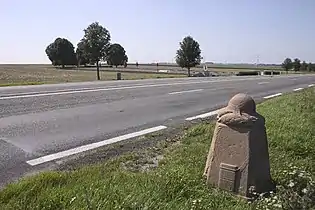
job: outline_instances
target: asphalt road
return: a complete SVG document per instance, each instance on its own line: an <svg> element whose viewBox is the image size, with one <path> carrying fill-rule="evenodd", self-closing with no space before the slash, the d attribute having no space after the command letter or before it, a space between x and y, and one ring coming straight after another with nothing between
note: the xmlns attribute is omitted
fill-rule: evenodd
<svg viewBox="0 0 315 210"><path fill-rule="evenodd" d="M298 88L305 88L315 83L315 75L296 75L292 76L282 76L236 77L202 78L162 79L154 80L128 81L95 82L15 87L0 87L0 186L22 175L27 171L36 170L36 166L29 165L26 161L91 143L97 142L160 125L167 126L184 121L187 117L191 117L216 108L223 105L235 94L241 92L248 93L256 99L260 99L266 96L279 93L291 92Z"/></svg>

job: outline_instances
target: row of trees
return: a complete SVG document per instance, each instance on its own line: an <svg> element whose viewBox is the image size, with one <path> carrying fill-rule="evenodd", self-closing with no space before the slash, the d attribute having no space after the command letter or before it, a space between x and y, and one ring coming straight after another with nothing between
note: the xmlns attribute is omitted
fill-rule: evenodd
<svg viewBox="0 0 315 210"><path fill-rule="evenodd" d="M111 39L109 31L97 22L95 22L88 26L84 31L84 36L77 45L76 51L73 44L68 40L64 38L58 38L52 43L48 45L45 51L53 66L60 66L64 69L66 65L78 65L76 66L85 65L91 63L96 63L97 69L97 79L100 80L99 65L99 61L107 61L107 64L115 66L122 65L127 66L128 58L125 49L118 43L110 44ZM200 64L202 58L199 43L190 36L186 36L180 44L180 48L177 50L176 61L180 67L188 69L188 76L190 76L190 69Z"/></svg>
<svg viewBox="0 0 315 210"><path fill-rule="evenodd" d="M311 63L307 63L304 61L301 63L300 59L296 58L292 61L290 58L286 58L282 64L283 69L288 72L288 71L293 70L296 72L299 71L315 71L315 64Z"/></svg>
<svg viewBox="0 0 315 210"><path fill-rule="evenodd" d="M99 22L94 22L87 27L84 31L84 36L77 45L76 52L73 45L68 39L62 38L58 38L52 43L48 45L45 51L49 59L54 66L60 66L63 68L67 65L85 65L91 63L96 63L97 69L97 79L100 80L99 65L100 60L107 61L108 64L116 66L121 65L127 66L128 58L124 49L119 43L110 44L111 37L109 31L98 23Z"/></svg>
<svg viewBox="0 0 315 210"><path fill-rule="evenodd" d="M91 63L96 64L97 68L97 79L100 80L99 65L99 61L105 61L110 65L116 66L122 65L127 66L128 58L125 49L118 43L110 44L111 37L109 31L97 22L94 22L84 29L84 36L77 45L76 51L71 42L64 38L58 38L52 43L47 46L46 53L48 57L54 66L60 66L63 68L67 65L85 65ZM176 53L176 62L180 67L188 69L188 76L190 76L190 68L200 65L202 57L199 43L190 36L186 36L179 44L179 48ZM308 65L305 61L301 62L297 57L293 62L290 58L286 58L282 65L283 68L287 71L291 70L298 71L315 71L315 64L309 63Z"/></svg>

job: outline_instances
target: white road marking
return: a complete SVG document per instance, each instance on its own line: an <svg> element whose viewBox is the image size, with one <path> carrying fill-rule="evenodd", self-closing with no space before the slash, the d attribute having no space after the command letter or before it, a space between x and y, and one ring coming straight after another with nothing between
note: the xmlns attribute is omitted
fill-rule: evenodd
<svg viewBox="0 0 315 210"><path fill-rule="evenodd" d="M203 81L183 82L170 83L158 84L151 84L130 86L116 87L112 87L93 89L86 89L88 90L83 89L58 92L42 93L41 92L35 93L18 93L21 95L16 95L4 96L0 97L0 100L14 99L23 98L37 97L44 96L48 96L61 95L79 93L97 92L104 91L118 90L133 89L141 88L154 87L161 87L166 86L185 85L194 84L209 83L213 83L222 82L235 81L254 80L258 80L262 78L247 78L245 79L236 79L230 80L232 79L220 80L211 80Z"/></svg>
<svg viewBox="0 0 315 210"><path fill-rule="evenodd" d="M33 159L25 162L28 164L32 166L34 166L47 162L55 160L73 155L101 147L107 145L125 140L155 132L168 128L165 126L156 126L158 127L154 127L136 132L132 133L105 140L98 142L85 145L67 150L52 154Z"/></svg>
<svg viewBox="0 0 315 210"><path fill-rule="evenodd" d="M262 82L258 83L259 85L271 83L269 82Z"/></svg>
<svg viewBox="0 0 315 210"><path fill-rule="evenodd" d="M293 91L299 91L305 89L303 88L295 88L297 89L293 89Z"/></svg>
<svg viewBox="0 0 315 210"><path fill-rule="evenodd" d="M186 117L186 121L189 121L201 118L204 118L213 116L217 115L217 114L219 110L220 109L206 113L191 117L187 118Z"/></svg>
<svg viewBox="0 0 315 210"><path fill-rule="evenodd" d="M313 87L314 85L315 84L312 84L308 85L308 87Z"/></svg>
<svg viewBox="0 0 315 210"><path fill-rule="evenodd" d="M263 97L265 99L273 98L274 97L281 96L282 94L283 93L278 93L276 94L275 94Z"/></svg>
<svg viewBox="0 0 315 210"><path fill-rule="evenodd" d="M193 90L182 91L174 92L169 93L169 95L173 95L185 93L199 92L204 90L202 89L195 89Z"/></svg>

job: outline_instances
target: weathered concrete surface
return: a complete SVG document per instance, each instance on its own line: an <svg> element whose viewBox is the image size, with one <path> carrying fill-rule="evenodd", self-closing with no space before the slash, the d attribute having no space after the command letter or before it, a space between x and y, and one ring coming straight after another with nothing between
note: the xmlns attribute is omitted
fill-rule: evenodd
<svg viewBox="0 0 315 210"><path fill-rule="evenodd" d="M217 121L204 173L207 178L207 183L216 187L233 192L245 197L250 197L250 188L259 193L267 192L274 189L271 178L267 138L265 126L265 119L256 112L256 105L254 101L249 95L243 94L236 94L229 102L227 107L220 110Z"/></svg>

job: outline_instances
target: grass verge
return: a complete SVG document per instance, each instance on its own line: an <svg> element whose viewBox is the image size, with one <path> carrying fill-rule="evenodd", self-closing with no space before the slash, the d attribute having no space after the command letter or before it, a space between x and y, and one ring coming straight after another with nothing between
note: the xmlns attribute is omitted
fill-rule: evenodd
<svg viewBox="0 0 315 210"><path fill-rule="evenodd" d="M47 65L0 65L0 86L30 85L41 84L65 83L68 82L77 82L92 81L96 80L96 71L74 70L62 70L53 68ZM175 75L177 74L150 73L132 72L122 72L122 79L127 80L143 79L160 78L167 78L186 77L182 74ZM101 80L116 80L116 72L110 71L100 71Z"/></svg>
<svg viewBox="0 0 315 210"><path fill-rule="evenodd" d="M104 162L79 168L72 171L54 172L45 172L9 185L0 192L0 209L146 209L245 209L262 208L277 209L274 201L262 200L263 206L256 203L250 204L227 193L207 187L202 177L203 170L213 131L214 124L206 122L193 126L185 131L184 135L180 136L175 139L162 141L154 147L134 153L129 154ZM298 93L294 93L266 101L258 106L258 110L266 119L267 135L268 133L272 176L279 185L291 180L293 172L289 166L294 166L296 170L306 171L313 179L315 174L315 128L315 105L314 89L308 89ZM276 203L280 209L299 209L299 203ZM279 192L278 196L285 195L292 195L289 190ZM306 206L304 199L305 209L311 209L312 199Z"/></svg>

